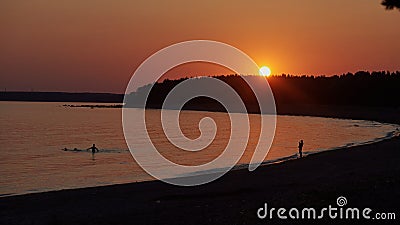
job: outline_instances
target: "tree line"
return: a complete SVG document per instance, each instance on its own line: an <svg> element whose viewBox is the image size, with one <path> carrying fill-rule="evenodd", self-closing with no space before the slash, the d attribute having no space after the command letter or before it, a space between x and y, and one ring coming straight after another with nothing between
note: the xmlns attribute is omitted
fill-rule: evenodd
<svg viewBox="0 0 400 225"><path fill-rule="evenodd" d="M276 105L279 106L284 104L328 105L370 106L373 107L392 107L396 108L400 107L400 72L377 71L377 72L360 71L355 73L348 73L340 75L328 76L296 76L283 74L266 78L254 75L254 79L267 79L275 98ZM253 92L244 80L239 75L222 75L213 77L226 83L232 87L239 95L242 99L249 112L258 113L258 103ZM154 84L146 103L148 108L161 108L163 102L168 93L178 84L189 78L180 78L182 79L172 80L167 79ZM188 102L184 108L197 110L220 111L225 111L221 104L211 99L204 97L198 97ZM135 99L140 99L151 85L147 85L140 88L135 92L127 96L126 101L127 106L135 107Z"/></svg>

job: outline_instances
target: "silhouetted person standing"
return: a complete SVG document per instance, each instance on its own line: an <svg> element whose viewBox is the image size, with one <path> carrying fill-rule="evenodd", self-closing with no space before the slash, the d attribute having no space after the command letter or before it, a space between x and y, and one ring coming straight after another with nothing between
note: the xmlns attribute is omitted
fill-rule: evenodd
<svg viewBox="0 0 400 225"><path fill-rule="evenodd" d="M91 150L92 154L92 158L94 159L94 155L96 151L99 152L98 148L95 146L95 144L93 144L93 146L87 149L87 150Z"/></svg>
<svg viewBox="0 0 400 225"><path fill-rule="evenodd" d="M300 158L302 158L302 152L304 143L303 140L300 140L299 144L298 142L298 146Z"/></svg>

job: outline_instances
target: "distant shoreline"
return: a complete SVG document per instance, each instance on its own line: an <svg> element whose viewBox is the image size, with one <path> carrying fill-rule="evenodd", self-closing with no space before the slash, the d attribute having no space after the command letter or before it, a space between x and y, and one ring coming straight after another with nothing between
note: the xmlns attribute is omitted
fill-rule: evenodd
<svg viewBox="0 0 400 225"><path fill-rule="evenodd" d="M368 120L375 121L383 123L389 123L400 124L400 108L390 107L373 107L361 106L339 105L329 105L307 104L276 104L276 111L278 115L308 116L323 117L345 119ZM101 108L121 108L124 106L121 104L117 104L102 106L104 105L92 105L79 104L75 105L63 105L69 107L78 107ZM221 112L220 110L213 110L201 108L191 107L182 110L196 111ZM249 112L249 114L256 114L258 113L253 113ZM159 109L157 108L148 108L151 109Z"/></svg>
<svg viewBox="0 0 400 225"><path fill-rule="evenodd" d="M84 92L80 93L64 92L14 92L8 91L6 92L0 92L0 101L15 101L38 102L81 102L90 103L88 102L95 103L123 103L124 94L104 93L96 93Z"/></svg>
<svg viewBox="0 0 400 225"><path fill-rule="evenodd" d="M400 107L389 107L369 106L347 105L317 104L291 104L276 102L276 110L278 115L289 115L312 116L349 119L353 119L370 120L380 122L393 123L400 124ZM123 94L99 93L79 93L57 92L0 92L0 101L15 101L38 102L50 102L73 103L107 103L114 104L114 106L88 105L84 104L78 105L72 104L71 106L87 107L94 108L98 107L105 108L121 108L124 96ZM206 111L222 111L218 109L213 110L209 108L206 110L201 106L197 107L193 106L183 110ZM158 107L150 107L155 109Z"/></svg>
<svg viewBox="0 0 400 225"><path fill-rule="evenodd" d="M71 104L63 104L62 106L66 107L77 108L121 108L124 106L121 104L101 105L89 105L81 104L83 105Z"/></svg>

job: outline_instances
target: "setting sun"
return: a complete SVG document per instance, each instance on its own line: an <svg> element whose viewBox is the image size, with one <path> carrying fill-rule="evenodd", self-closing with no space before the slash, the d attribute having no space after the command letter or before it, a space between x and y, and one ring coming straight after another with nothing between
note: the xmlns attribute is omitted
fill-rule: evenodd
<svg viewBox="0 0 400 225"><path fill-rule="evenodd" d="M271 75L271 71L270 68L266 66L262 66L259 70L259 74L262 76L266 76L267 77Z"/></svg>

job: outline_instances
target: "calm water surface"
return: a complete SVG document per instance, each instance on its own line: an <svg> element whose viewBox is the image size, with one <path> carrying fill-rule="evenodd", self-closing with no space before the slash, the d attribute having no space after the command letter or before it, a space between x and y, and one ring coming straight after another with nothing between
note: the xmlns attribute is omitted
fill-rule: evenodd
<svg viewBox="0 0 400 225"><path fill-rule="evenodd" d="M121 121L121 109L105 108L71 108L61 106L68 103L6 102L0 102L0 122L1 126L0 137L0 196L44 191L142 181L154 179L140 169L129 152L123 136ZM264 162L271 162L294 158L297 151L297 142L301 139L305 140L304 152L310 153L376 141L390 136L398 126L367 121L295 116L278 116L276 135L271 149ZM215 140L204 150L197 152L191 153L177 149L169 143L163 134L159 120L160 110L148 110L148 118L155 118L148 121L148 125L151 129L150 135L156 146L160 147L160 152L170 160L186 165L197 165L210 161L219 155L228 142L230 133L229 120L228 114L220 113L185 111L181 113L180 122L183 133L189 138L196 139L199 135L198 122L205 117L213 118L218 128ZM254 147L257 141L259 128L258 123L261 115L250 115L251 132L250 140L245 153L238 164L245 164L250 161ZM93 160L91 153L84 151L62 151L63 148L83 150L89 147L94 143L99 147L101 153L96 154Z"/></svg>

